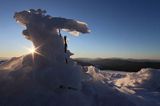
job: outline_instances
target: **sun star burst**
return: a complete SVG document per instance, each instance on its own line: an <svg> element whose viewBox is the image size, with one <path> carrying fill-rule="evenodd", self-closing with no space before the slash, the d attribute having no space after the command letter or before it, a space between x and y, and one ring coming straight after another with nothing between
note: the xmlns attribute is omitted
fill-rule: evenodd
<svg viewBox="0 0 160 106"><path fill-rule="evenodd" d="M35 54L43 56L42 54L37 51L39 50L37 50L40 46L35 48L34 46L30 47L23 47L30 52L28 53L31 53L32 55L32 60L34 63L35 59L35 55L34 57Z"/></svg>

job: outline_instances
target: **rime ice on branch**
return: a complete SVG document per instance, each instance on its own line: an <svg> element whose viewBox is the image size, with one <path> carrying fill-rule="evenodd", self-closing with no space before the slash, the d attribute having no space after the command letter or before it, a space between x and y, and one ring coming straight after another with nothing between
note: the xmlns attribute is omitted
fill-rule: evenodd
<svg viewBox="0 0 160 106"><path fill-rule="evenodd" d="M45 15L47 11L39 9L36 10L32 9L28 10L30 11L26 11L16 12L14 16L14 17L16 20L17 21L26 27L26 28L27 29L23 30L23 34L28 40L32 41L33 44L36 50L36 53L34 53L34 57L35 65L37 68L41 68L45 66L56 64L57 62L60 63L64 63L66 58L69 59L69 57L71 53L68 51L67 50L67 55L65 55L64 50L64 42L62 37L60 36L59 35L57 31L59 29L66 29L64 30L73 33L88 33L89 31L88 27L86 26L88 25L83 22L77 21L72 19L68 19L59 17L53 17L49 15Z"/></svg>

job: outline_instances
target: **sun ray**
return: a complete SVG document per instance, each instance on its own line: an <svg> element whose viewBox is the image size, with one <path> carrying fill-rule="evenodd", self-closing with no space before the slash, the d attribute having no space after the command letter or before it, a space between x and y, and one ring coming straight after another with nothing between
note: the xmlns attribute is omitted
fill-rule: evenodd
<svg viewBox="0 0 160 106"><path fill-rule="evenodd" d="M24 47L25 49L29 51L30 54L31 52L32 57L33 64L35 60L35 54L42 56L45 56L43 55L42 54L38 52L38 50L41 46L35 48L34 46L30 47Z"/></svg>

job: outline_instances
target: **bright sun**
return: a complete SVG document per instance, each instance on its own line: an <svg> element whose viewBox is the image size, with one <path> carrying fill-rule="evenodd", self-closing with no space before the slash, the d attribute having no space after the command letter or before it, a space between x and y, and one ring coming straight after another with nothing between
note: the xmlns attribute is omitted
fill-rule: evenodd
<svg viewBox="0 0 160 106"><path fill-rule="evenodd" d="M31 47L24 47L28 52L33 54L37 51L36 50L33 46Z"/></svg>
<svg viewBox="0 0 160 106"><path fill-rule="evenodd" d="M34 47L28 49L31 54L32 52L32 54L36 52Z"/></svg>
<svg viewBox="0 0 160 106"><path fill-rule="evenodd" d="M43 56L41 53L37 52L37 49L40 47L36 48L33 46L31 47L25 47L26 51L27 49L29 53L31 53L33 54L31 55L36 54Z"/></svg>

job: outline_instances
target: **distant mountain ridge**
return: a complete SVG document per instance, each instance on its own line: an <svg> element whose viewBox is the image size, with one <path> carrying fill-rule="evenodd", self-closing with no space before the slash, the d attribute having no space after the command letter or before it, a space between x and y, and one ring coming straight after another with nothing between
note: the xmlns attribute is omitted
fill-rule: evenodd
<svg viewBox="0 0 160 106"><path fill-rule="evenodd" d="M160 69L160 60L156 60L144 59L129 59L113 58L97 58L93 59L87 58L76 58L73 60L77 61L77 63L83 66L89 65L93 65L101 69L102 70L116 70L123 71L132 72L136 72L143 68L151 68Z"/></svg>
<svg viewBox="0 0 160 106"><path fill-rule="evenodd" d="M87 66L92 65L102 70L114 70L123 71L132 72L136 72L143 68L151 68L160 69L160 60L143 59L131 59L115 58L76 58L72 59L74 60L79 64L83 66ZM10 58L8 58L0 57L0 64L4 62Z"/></svg>

